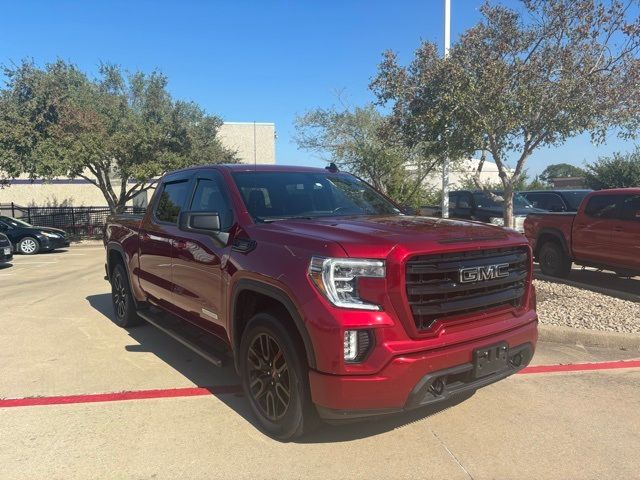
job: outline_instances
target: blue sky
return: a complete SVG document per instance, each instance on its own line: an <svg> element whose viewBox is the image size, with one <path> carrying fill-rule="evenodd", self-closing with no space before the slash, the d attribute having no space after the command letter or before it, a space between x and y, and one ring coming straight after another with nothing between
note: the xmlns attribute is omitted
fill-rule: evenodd
<svg viewBox="0 0 640 480"><path fill-rule="evenodd" d="M3 2L3 27L0 33L0 63L5 64L28 57L41 64L60 58L74 62L87 72L95 72L100 61L120 64L128 70L162 70L169 78L169 87L174 96L194 101L228 121L275 122L277 131L276 156L279 164L325 165L310 152L298 151L292 140L294 116L314 107L334 105L338 90L352 104L361 104L374 99L367 87L385 49L395 50L406 63L421 40L442 41L442 0L280 1L229 1L225 2L104 1L100 2L44 1ZM630 150L632 145L613 138L603 147L594 148L586 136L569 141L561 148L537 151L529 161L529 172L536 175L550 163L566 162L578 165L614 151ZM452 0L452 39L478 20L481 0Z"/></svg>

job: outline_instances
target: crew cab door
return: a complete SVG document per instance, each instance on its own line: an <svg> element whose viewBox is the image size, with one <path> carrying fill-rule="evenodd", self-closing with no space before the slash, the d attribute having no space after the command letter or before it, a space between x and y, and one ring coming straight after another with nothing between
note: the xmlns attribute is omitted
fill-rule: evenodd
<svg viewBox="0 0 640 480"><path fill-rule="evenodd" d="M179 314L184 318L224 337L223 280L223 268L231 249L229 233L234 223L234 216L227 190L221 174L214 170L201 170L194 178L194 191L187 204L186 211L197 212L217 213L220 220L220 233L203 233L187 231L180 232L180 238L176 241L172 269L172 277L174 285L174 302Z"/></svg>
<svg viewBox="0 0 640 480"><path fill-rule="evenodd" d="M177 225L179 213L183 208L191 189L191 180L192 172L179 172L181 173L163 178L149 211L144 217L139 234L139 279L141 288L148 296L151 301L167 309L172 310L174 290L172 276L172 260L174 252L174 243L181 235Z"/></svg>
<svg viewBox="0 0 640 480"><path fill-rule="evenodd" d="M612 248L611 252L612 260L615 265L627 266L635 270L640 270L640 195L625 195L620 197L619 219L614 223L612 234Z"/></svg>
<svg viewBox="0 0 640 480"><path fill-rule="evenodd" d="M577 259L594 263L611 264L612 234L614 228L618 223L619 195L600 194L602 195L593 195L587 200L587 204L578 211L573 223L571 244L574 256Z"/></svg>

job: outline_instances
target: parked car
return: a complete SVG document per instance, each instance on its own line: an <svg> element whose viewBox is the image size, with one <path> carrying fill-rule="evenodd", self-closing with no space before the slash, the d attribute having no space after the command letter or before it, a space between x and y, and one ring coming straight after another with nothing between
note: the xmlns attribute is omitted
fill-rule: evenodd
<svg viewBox="0 0 640 480"><path fill-rule="evenodd" d="M449 216L452 218L476 220L500 226L504 226L503 213L504 203L503 192L482 190L470 191L460 190L458 191L453 191L449 193ZM523 232L523 224L524 220L528 214L541 212L544 210L536 209L526 198L515 192L513 199L514 229Z"/></svg>
<svg viewBox="0 0 640 480"><path fill-rule="evenodd" d="M4 216L0 216L0 232L5 234L9 239L17 252L28 255L36 254L40 252L53 250L66 247L70 244L63 230L47 227L32 226L26 222L15 218Z"/></svg>
<svg viewBox="0 0 640 480"><path fill-rule="evenodd" d="M13 251L11 243L6 235L0 233L0 264L8 262L12 260L13 256Z"/></svg>
<svg viewBox="0 0 640 480"><path fill-rule="evenodd" d="M525 222L525 233L532 247L535 256L543 273L558 277L568 277L572 263L611 270L624 275L640 274L640 188L623 189L603 190L589 193L582 202L577 213L556 213L536 214L528 216Z"/></svg>
<svg viewBox="0 0 640 480"><path fill-rule="evenodd" d="M478 389L514 373L530 363L538 336L529 244L522 235L495 226L404 215L398 207L366 183L350 174L313 168L273 166L219 165L178 171L162 177L144 216L116 215L109 218L105 231L106 272L111 285L116 323L126 328L145 319L218 364L223 361L198 343L185 326L194 326L225 341L238 372L251 408L263 429L276 438L287 439L302 434L317 418L338 421L409 410Z"/></svg>
<svg viewBox="0 0 640 480"><path fill-rule="evenodd" d="M593 190L582 189L578 190L552 190L530 191L517 192L535 207L544 210L552 212L576 212L585 196Z"/></svg>

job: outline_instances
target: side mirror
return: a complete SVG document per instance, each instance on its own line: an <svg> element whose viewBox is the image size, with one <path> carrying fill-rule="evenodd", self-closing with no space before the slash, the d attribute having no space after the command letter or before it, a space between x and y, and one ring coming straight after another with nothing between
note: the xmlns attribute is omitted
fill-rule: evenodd
<svg viewBox="0 0 640 480"><path fill-rule="evenodd" d="M180 213L178 224L180 230L187 232L191 232L207 234L215 234L220 232L220 220L218 212L196 212L186 211Z"/></svg>

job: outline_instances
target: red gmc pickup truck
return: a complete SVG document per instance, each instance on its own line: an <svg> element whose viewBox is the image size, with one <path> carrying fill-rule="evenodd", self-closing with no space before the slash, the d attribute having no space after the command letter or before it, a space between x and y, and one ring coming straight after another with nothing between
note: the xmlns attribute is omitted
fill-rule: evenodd
<svg viewBox="0 0 640 480"><path fill-rule="evenodd" d="M555 213L529 214L524 223L525 234L529 240L536 258L543 273L559 277L568 277L572 263L615 271L623 276L640 275L640 188L626 188L592 192L585 197L576 213Z"/></svg>
<svg viewBox="0 0 640 480"><path fill-rule="evenodd" d="M521 234L498 227L472 222L405 216L396 205L359 178L331 169L274 166L216 165L177 171L162 177L144 217L113 216L105 229L106 271L111 284L116 323L127 328L145 319L219 365L220 357L202 345L208 335L223 341L241 377L245 394L263 430L278 439L289 439L304 433L319 417L331 422L413 409L478 389L524 368L532 358L537 338L537 321L529 244Z"/></svg>

